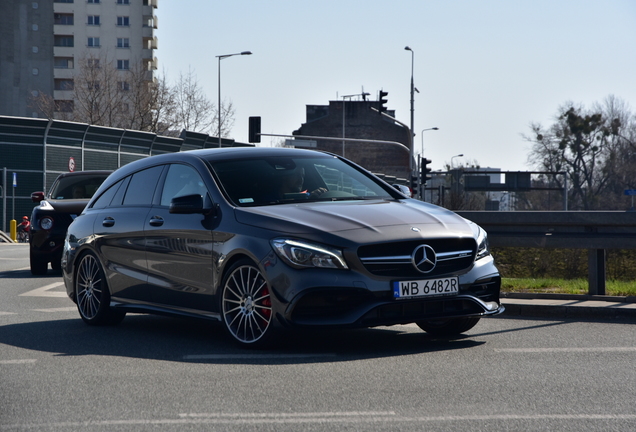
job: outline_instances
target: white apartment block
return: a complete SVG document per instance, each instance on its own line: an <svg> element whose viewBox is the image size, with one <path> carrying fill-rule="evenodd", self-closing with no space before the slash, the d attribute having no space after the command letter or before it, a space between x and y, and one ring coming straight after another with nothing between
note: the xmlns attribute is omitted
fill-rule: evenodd
<svg viewBox="0 0 636 432"><path fill-rule="evenodd" d="M62 110L73 109L72 99L73 77L78 73L80 60L92 57L112 61L119 70L125 71L142 61L149 73L147 78L152 80L152 72L158 68L154 52L157 47L157 39L154 34L157 27L156 7L159 0L0 0L0 115L38 117L40 113L35 112L29 102L30 97L42 92L52 95Z"/></svg>

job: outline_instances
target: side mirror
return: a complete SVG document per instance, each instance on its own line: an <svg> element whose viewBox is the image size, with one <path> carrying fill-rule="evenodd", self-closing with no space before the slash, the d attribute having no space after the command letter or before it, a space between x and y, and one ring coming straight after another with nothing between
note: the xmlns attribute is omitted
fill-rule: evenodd
<svg viewBox="0 0 636 432"><path fill-rule="evenodd" d="M393 184L393 187L408 197L412 197L412 195L411 191L407 186L398 184Z"/></svg>
<svg viewBox="0 0 636 432"><path fill-rule="evenodd" d="M207 215L211 214L215 215L215 208L209 209L204 208L204 201L202 196L197 194L191 195L172 198L169 208L169 213L174 214L192 214L199 213Z"/></svg>
<svg viewBox="0 0 636 432"><path fill-rule="evenodd" d="M31 198L32 202L36 203L40 203L44 198L45 197L44 192L34 192L31 194Z"/></svg>

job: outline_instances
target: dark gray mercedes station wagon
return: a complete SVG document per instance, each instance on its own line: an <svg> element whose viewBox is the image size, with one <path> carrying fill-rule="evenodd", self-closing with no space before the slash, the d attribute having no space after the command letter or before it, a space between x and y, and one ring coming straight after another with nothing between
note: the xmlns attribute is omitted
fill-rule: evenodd
<svg viewBox="0 0 636 432"><path fill-rule="evenodd" d="M61 263L67 292L77 305L82 320L92 325L120 323L127 312L177 315L219 320L233 340L244 346L263 347L277 341L285 328L352 328L414 323L430 334L450 336L470 330L482 317L501 313L499 273L490 254L486 234L480 227L450 211L408 197L360 167L336 155L306 150L274 148L225 148L158 155L131 163L112 173L68 229Z"/></svg>

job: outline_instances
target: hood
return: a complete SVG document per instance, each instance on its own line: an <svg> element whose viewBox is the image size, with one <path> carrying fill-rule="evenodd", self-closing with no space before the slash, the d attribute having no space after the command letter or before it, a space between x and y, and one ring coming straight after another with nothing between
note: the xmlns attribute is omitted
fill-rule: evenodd
<svg viewBox="0 0 636 432"><path fill-rule="evenodd" d="M374 200L372 201L349 201L321 202L279 205L236 209L236 219L242 223L289 234L308 234L317 232L332 233L342 237L352 237L343 233L349 231L362 232L365 236L392 237L398 232L420 233L417 236L434 237L444 237L450 234L473 237L473 233L467 221L456 214L443 208L413 200Z"/></svg>
<svg viewBox="0 0 636 432"><path fill-rule="evenodd" d="M88 199L72 199L62 200L48 199L40 202L40 208L43 210L52 210L58 213L78 214L82 213L82 212L90 200ZM48 207L49 204L52 208Z"/></svg>

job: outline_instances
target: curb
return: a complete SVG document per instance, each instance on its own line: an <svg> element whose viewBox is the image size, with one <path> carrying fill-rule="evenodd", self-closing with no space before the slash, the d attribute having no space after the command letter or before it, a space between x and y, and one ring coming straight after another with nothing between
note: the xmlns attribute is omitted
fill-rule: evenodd
<svg viewBox="0 0 636 432"><path fill-rule="evenodd" d="M544 295L509 293L502 293L501 300L506 308L502 316L507 317L529 317L559 319L586 320L605 320L625 322L636 322L636 302L633 297L622 297L548 294Z"/></svg>

